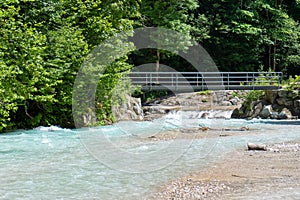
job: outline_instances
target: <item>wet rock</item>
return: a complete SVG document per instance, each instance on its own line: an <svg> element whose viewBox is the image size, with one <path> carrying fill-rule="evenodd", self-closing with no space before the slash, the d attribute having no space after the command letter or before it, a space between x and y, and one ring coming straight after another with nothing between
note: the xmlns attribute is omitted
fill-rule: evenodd
<svg viewBox="0 0 300 200"><path fill-rule="evenodd" d="M279 118L279 113L277 112L272 112L270 116L271 119L279 119L280 117ZM283 119L283 118L282 117L282 119Z"/></svg>
<svg viewBox="0 0 300 200"><path fill-rule="evenodd" d="M207 119L209 117L209 113L207 112L203 113L200 117L200 118L205 119Z"/></svg>
<svg viewBox="0 0 300 200"><path fill-rule="evenodd" d="M236 108L237 109L234 109L232 113L231 118L236 118L234 119L239 118L240 118L240 109Z"/></svg>
<svg viewBox="0 0 300 200"><path fill-rule="evenodd" d="M269 118L272 113L272 109L271 105L266 105L262 110L259 115L261 118L265 119Z"/></svg>
<svg viewBox="0 0 300 200"><path fill-rule="evenodd" d="M290 110L286 108L284 108L279 114L278 118L281 119L292 119L293 117L293 116Z"/></svg>

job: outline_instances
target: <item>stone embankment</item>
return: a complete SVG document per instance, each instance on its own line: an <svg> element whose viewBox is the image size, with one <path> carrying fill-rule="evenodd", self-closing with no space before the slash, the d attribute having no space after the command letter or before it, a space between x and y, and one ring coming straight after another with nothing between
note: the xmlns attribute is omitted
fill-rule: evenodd
<svg viewBox="0 0 300 200"><path fill-rule="evenodd" d="M158 98L144 103L143 104L139 98L135 98L128 96L126 101L123 105L113 108L113 111L118 121L123 120L151 120L159 118L167 114L172 111L217 111L215 110L224 111L232 111L236 108L240 108L245 99L243 98L247 92L243 91L225 91L208 91L189 93L183 93L175 95L164 97ZM202 118L207 117L207 113L203 113L203 116L199 116Z"/></svg>
<svg viewBox="0 0 300 200"><path fill-rule="evenodd" d="M245 118L250 119L254 118L271 119L298 119L300 116L300 92L297 90L293 91L279 90L275 90L273 91L266 91L264 96L261 100L253 102L249 105L245 104L240 108L235 109L232 114L232 118Z"/></svg>

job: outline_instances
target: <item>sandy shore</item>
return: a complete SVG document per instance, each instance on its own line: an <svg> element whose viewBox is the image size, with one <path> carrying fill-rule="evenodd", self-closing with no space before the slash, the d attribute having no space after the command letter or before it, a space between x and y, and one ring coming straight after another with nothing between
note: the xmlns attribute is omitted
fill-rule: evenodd
<svg viewBox="0 0 300 200"><path fill-rule="evenodd" d="M294 141L287 143L275 144L267 146L267 151L253 151L241 150L233 152L223 160L208 168L200 172L192 174L170 182L158 188L157 191L151 198L156 199L202 199L263 199L267 196L267 199L300 199L299 193L295 193L295 191L300 191L300 141Z"/></svg>

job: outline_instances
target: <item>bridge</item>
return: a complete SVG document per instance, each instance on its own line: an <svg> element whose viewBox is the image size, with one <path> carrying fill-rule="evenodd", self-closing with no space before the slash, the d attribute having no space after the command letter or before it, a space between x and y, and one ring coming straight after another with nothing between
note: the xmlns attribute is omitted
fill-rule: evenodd
<svg viewBox="0 0 300 200"><path fill-rule="evenodd" d="M280 84L283 76L282 72L131 72L129 75L133 85L140 86L143 91L163 90L169 90L179 92L185 92L207 90L275 90L281 88Z"/></svg>

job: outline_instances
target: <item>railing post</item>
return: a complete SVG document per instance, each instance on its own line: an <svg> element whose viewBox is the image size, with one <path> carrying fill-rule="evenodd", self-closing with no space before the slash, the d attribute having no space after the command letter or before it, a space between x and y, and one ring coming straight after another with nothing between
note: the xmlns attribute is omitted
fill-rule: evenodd
<svg viewBox="0 0 300 200"><path fill-rule="evenodd" d="M228 78L230 78L230 74L228 72L227 75L227 85L229 90L230 83L230 79Z"/></svg>
<svg viewBox="0 0 300 200"><path fill-rule="evenodd" d="M176 73L176 92L178 89L178 73Z"/></svg>
<svg viewBox="0 0 300 200"><path fill-rule="evenodd" d="M204 77L202 72L201 77L201 90L204 90Z"/></svg>
<svg viewBox="0 0 300 200"><path fill-rule="evenodd" d="M254 85L255 79L254 81L255 77L253 72L252 74L252 90L254 90Z"/></svg>
<svg viewBox="0 0 300 200"><path fill-rule="evenodd" d="M152 90L152 85L153 83L152 78L153 80L152 74L150 71L150 90Z"/></svg>
<svg viewBox="0 0 300 200"><path fill-rule="evenodd" d="M280 87L282 76L282 72L279 72L277 76L278 76L278 89Z"/></svg>

